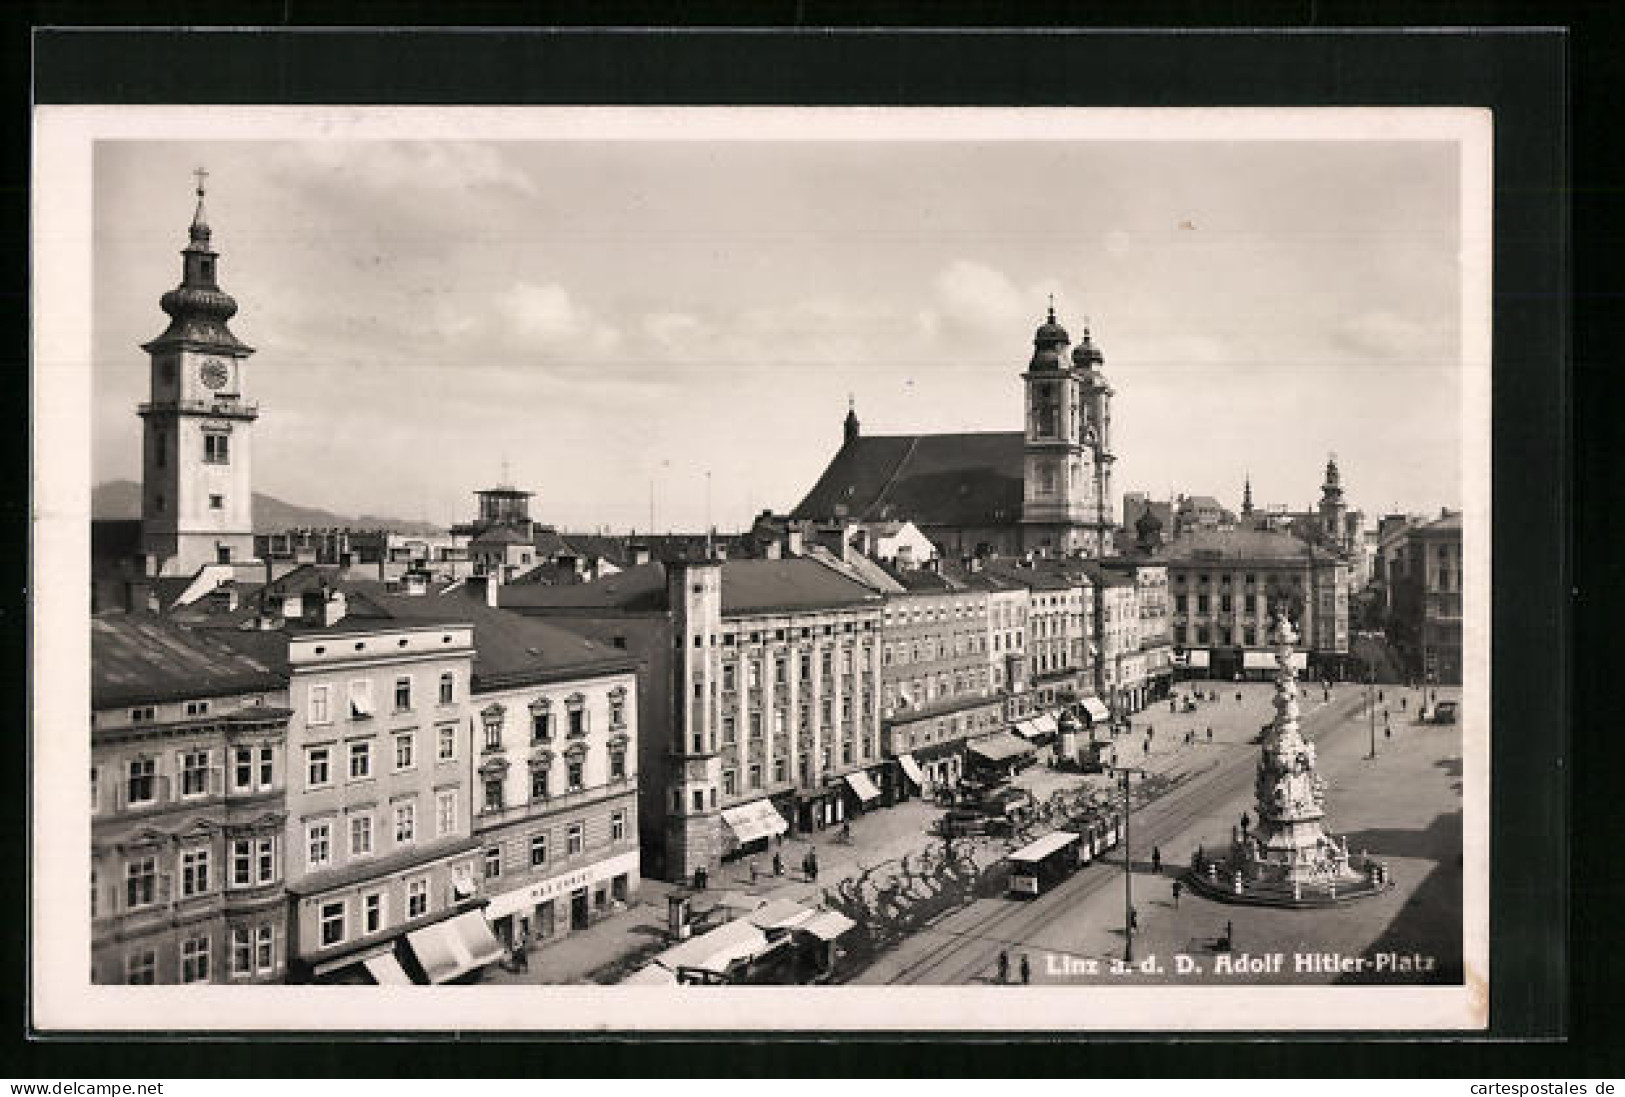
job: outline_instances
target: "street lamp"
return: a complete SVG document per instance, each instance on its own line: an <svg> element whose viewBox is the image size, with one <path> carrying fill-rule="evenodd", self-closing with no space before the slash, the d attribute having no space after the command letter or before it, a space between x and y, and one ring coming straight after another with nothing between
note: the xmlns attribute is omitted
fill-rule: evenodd
<svg viewBox="0 0 1625 1097"><path fill-rule="evenodd" d="M1125 946L1124 963L1132 963L1134 959L1133 949L1135 929L1134 909L1132 899L1132 853L1130 827L1131 814L1130 787L1129 780L1132 775L1148 776L1148 771L1124 766L1121 770L1124 801L1122 846L1123 852L1125 896Z"/></svg>
<svg viewBox="0 0 1625 1097"><path fill-rule="evenodd" d="M1375 714L1375 668L1368 664L1366 679L1366 693L1370 730L1370 750L1367 759L1376 759Z"/></svg>

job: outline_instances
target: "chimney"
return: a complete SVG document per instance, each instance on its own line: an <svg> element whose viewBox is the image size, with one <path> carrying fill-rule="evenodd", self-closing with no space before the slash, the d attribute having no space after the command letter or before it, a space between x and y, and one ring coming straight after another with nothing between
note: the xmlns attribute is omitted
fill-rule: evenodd
<svg viewBox="0 0 1625 1097"><path fill-rule="evenodd" d="M322 623L324 627L333 626L345 617L346 610L346 598L343 592L335 589L327 591L321 607Z"/></svg>

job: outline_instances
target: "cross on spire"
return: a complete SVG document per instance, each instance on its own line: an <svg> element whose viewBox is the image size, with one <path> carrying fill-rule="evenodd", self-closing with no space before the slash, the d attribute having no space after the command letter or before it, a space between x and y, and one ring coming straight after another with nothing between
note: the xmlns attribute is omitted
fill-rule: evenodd
<svg viewBox="0 0 1625 1097"><path fill-rule="evenodd" d="M197 180L196 191L199 198L203 197L205 193L205 181L209 174L207 170L200 166L191 172Z"/></svg>
<svg viewBox="0 0 1625 1097"><path fill-rule="evenodd" d="M1054 305L1054 293L1048 294L1048 320L1051 324L1056 322L1056 317Z"/></svg>

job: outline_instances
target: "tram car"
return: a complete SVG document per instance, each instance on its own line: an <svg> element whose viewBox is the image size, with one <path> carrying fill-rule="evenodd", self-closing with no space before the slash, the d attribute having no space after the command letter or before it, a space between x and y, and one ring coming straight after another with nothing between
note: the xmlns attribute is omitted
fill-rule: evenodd
<svg viewBox="0 0 1625 1097"><path fill-rule="evenodd" d="M1080 835L1074 832L1057 830L1047 834L1008 856L1009 870L1008 892L1013 897L1035 898L1069 876L1082 865Z"/></svg>

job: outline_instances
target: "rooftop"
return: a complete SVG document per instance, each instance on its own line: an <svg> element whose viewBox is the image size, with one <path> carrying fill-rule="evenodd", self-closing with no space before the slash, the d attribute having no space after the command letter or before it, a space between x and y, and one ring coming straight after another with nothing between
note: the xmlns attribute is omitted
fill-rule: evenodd
<svg viewBox="0 0 1625 1097"><path fill-rule="evenodd" d="M1020 521L1023 492L1024 435L1020 432L977 433L857 437L841 447L810 492L791 512L790 518L810 519L849 518L864 521L908 519L922 526L1002 526Z"/></svg>
<svg viewBox="0 0 1625 1097"><path fill-rule="evenodd" d="M281 663L240 649L208 631L198 630L146 613L109 613L91 618L91 706L99 708L277 690L287 687Z"/></svg>
<svg viewBox="0 0 1625 1097"><path fill-rule="evenodd" d="M1186 531L1165 546L1162 555L1175 564L1206 560L1308 560L1312 550L1308 543L1288 533L1265 529L1237 528L1228 530L1214 530L1198 529Z"/></svg>

